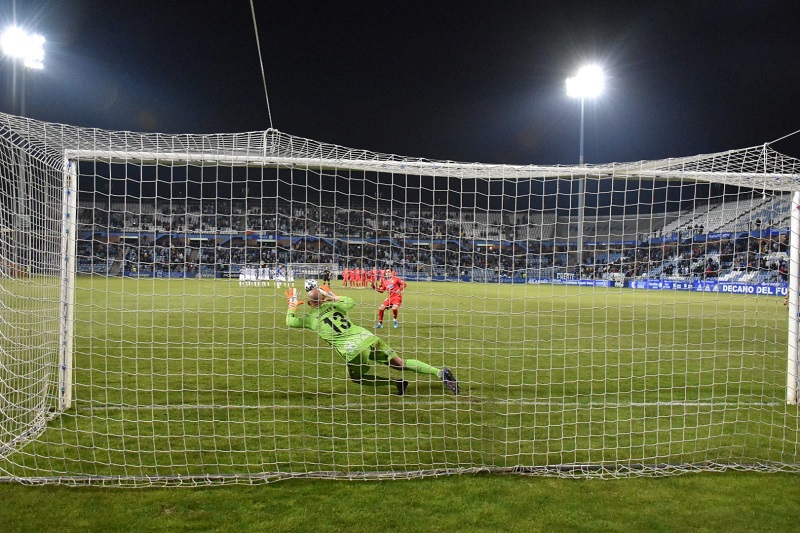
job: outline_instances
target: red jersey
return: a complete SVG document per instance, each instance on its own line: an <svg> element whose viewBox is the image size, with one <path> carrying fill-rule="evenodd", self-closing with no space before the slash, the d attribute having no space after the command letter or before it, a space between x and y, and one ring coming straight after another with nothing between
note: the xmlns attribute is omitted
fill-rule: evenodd
<svg viewBox="0 0 800 533"><path fill-rule="evenodd" d="M400 277L395 275L390 278L386 278L382 279L376 287L377 291L382 293L388 291L390 295L400 295L401 293L407 285Z"/></svg>

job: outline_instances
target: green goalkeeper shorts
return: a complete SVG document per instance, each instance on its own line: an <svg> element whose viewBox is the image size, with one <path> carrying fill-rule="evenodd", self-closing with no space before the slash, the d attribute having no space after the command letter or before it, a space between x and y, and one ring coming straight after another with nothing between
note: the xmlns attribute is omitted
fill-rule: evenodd
<svg viewBox="0 0 800 533"><path fill-rule="evenodd" d="M370 346L348 361L347 365L351 374L364 375L368 374L375 364L389 365L391 359L397 355L397 352L389 346L387 342L377 337L376 341Z"/></svg>

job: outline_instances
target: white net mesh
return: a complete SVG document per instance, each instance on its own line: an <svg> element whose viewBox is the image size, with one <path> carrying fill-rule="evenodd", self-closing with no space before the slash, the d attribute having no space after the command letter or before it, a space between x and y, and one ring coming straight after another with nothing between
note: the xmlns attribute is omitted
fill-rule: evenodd
<svg viewBox="0 0 800 533"><path fill-rule="evenodd" d="M0 273L0 475L23 481L133 485L270 481L294 476L351 478L407 477L488 470L567 476L663 475L705 469L798 470L798 407L787 402L787 308L781 305L789 281L791 193L799 190L797 161L764 146L668 160L571 167L518 166L432 161L348 149L270 131L239 134L173 135L114 132L51 124L0 114ZM379 364L373 374L411 381L405 395L397 396L396 384L354 383L342 358L312 331L287 327L285 291L313 278L356 303L346 322L373 330L386 295L371 289L388 267L408 284L396 317L388 307L377 335L420 371L397 372ZM427 366L452 369L462 389L456 397Z"/></svg>

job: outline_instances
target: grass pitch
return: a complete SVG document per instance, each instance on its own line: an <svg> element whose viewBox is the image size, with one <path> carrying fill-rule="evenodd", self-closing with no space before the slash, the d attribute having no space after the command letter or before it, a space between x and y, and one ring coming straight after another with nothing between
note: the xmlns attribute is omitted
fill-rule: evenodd
<svg viewBox="0 0 800 533"><path fill-rule="evenodd" d="M410 283L396 330L389 317L379 334L405 357L453 368L463 392L456 398L436 380L414 375L408 395L398 397L348 382L343 361L312 332L286 328L283 288L239 286L236 280L188 280L80 278L77 296L73 408L50 421L43 435L0 463L13 476L140 485L155 482L261 481L300 476L411 477L424 473L453 473L484 469L519 470L560 475L654 473L668 474L698 468L776 468L796 471L799 436L797 407L785 405L786 311L777 297L537 285L494 285L463 283ZM351 313L352 321L371 328L382 296L370 290L333 288L361 302Z"/></svg>

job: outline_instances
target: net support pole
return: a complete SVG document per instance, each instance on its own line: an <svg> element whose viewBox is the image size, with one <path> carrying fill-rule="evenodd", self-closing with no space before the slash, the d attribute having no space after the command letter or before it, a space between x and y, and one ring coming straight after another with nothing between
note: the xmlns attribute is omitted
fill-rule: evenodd
<svg viewBox="0 0 800 533"><path fill-rule="evenodd" d="M15 209L16 220L14 226L16 230L15 241L17 245L15 249L17 255L14 260L17 266L28 275L32 274L32 255L30 206L31 196L29 187L32 180L28 163L28 155L23 151L18 151L16 160L17 170L16 192L17 198Z"/></svg>
<svg viewBox="0 0 800 533"><path fill-rule="evenodd" d="M585 175L578 178L578 204L576 245L577 247L578 274L578 278L581 278L584 242L585 210L586 183L587 179Z"/></svg>
<svg viewBox="0 0 800 533"><path fill-rule="evenodd" d="M586 188L586 173L579 177L578 184L578 215L577 244L578 278L583 277L581 276L583 257L584 235L584 216ZM581 96L580 123L580 143L579 164L580 168L584 166L584 126L585 98Z"/></svg>
<svg viewBox="0 0 800 533"><path fill-rule="evenodd" d="M65 159L62 205L61 266L61 291L60 328L58 374L58 410L65 411L71 407L72 397L72 385L74 317L77 227L77 162Z"/></svg>
<svg viewBox="0 0 800 533"><path fill-rule="evenodd" d="M787 381L787 404L798 404L798 346L800 331L798 314L800 310L798 306L798 290L800 286L800 192L794 192L792 196L790 224L789 269L789 286L788 293L789 299L788 303L789 311L788 336Z"/></svg>

